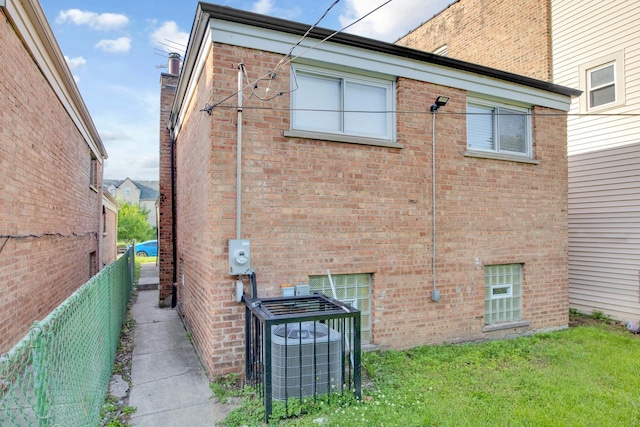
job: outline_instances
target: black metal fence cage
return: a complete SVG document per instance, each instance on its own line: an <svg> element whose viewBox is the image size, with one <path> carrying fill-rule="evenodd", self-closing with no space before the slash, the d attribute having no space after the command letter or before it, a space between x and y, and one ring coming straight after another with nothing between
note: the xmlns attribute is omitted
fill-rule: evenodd
<svg viewBox="0 0 640 427"><path fill-rule="evenodd" d="M332 395L354 393L356 398L361 399L361 370L360 311L354 308L321 294L303 296L250 299L245 297L246 313L246 327L245 382L255 389L264 402L265 410L265 422L269 421L273 406L273 399L284 402L287 417L289 399L316 399L325 397L330 402Z"/></svg>

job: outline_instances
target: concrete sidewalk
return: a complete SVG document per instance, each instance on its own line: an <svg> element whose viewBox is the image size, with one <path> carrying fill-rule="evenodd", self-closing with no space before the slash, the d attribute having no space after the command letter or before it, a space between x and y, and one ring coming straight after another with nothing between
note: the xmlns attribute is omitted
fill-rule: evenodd
<svg viewBox="0 0 640 427"><path fill-rule="evenodd" d="M132 360L131 385L129 397L129 405L137 408L131 419L132 426L212 426L224 419L233 406L218 404L209 387L209 381L192 345L177 311L169 308L158 309L158 297L157 282L158 270L155 264L142 264L141 280L149 286L155 277L155 287L147 286L153 290L139 290L137 302L131 307L131 314L137 323L134 333L134 348Z"/></svg>

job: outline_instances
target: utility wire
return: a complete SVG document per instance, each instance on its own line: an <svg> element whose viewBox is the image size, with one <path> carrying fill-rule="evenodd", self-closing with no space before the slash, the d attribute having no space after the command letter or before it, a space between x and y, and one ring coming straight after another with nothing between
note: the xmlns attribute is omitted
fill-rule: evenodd
<svg viewBox="0 0 640 427"><path fill-rule="evenodd" d="M565 116L570 117L640 117L640 113L539 113L535 112L529 113L482 113L460 112L446 112L439 110L438 115L443 115L486 116L520 116L543 117ZM247 106L243 105L243 109L279 111L295 111L310 112L357 113L380 114L429 114L433 113L429 109L425 110L353 110L331 109L295 108L281 108L262 106ZM216 107L232 109L236 109L238 105L217 103ZM267 99L273 99L275 95ZM221 102L232 97L232 95Z"/></svg>
<svg viewBox="0 0 640 427"><path fill-rule="evenodd" d="M296 59L314 49L321 44L325 42L352 26L358 23L369 16L376 11L390 3L393 0L388 0L369 12L345 27L332 33L326 37L293 58L289 58L279 62L278 66L282 67L282 66L287 65ZM199 111L204 111L211 115L213 109L220 105L224 102L238 94L241 91L236 91L219 102L212 104L206 104L204 108ZM274 71L270 71L262 77L256 80L254 84L267 78L275 75ZM306 34L292 49L302 42ZM328 8L331 9L335 4ZM252 87L254 85L250 85L247 87ZM244 91L246 87L242 87ZM286 58L289 55L285 55ZM320 20L325 16L323 16Z"/></svg>
<svg viewBox="0 0 640 427"><path fill-rule="evenodd" d="M65 234L57 232L36 234L14 235L0 235L0 239L5 239L0 248L0 254L10 239L14 239L16 240L35 239L47 237L51 237L70 238L70 237L79 238L85 237L89 235L93 235L97 240L97 232L93 231L88 231L81 233L77 233L73 232L69 234Z"/></svg>
<svg viewBox="0 0 640 427"><path fill-rule="evenodd" d="M323 14L305 33L295 45L291 47L290 52L281 59L274 69L275 74L279 68L283 65L287 58L290 58L295 48L299 46L301 43L308 35L326 16L329 12L340 0L335 0Z"/></svg>

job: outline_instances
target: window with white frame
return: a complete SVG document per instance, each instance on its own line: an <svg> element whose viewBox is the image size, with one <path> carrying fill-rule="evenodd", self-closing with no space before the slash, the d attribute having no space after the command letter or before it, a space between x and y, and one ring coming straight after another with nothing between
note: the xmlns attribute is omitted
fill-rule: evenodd
<svg viewBox="0 0 640 427"><path fill-rule="evenodd" d="M333 289L330 281L328 276L309 276L309 283L311 292L319 292L356 308L361 311L361 344L367 344L371 342L371 293L372 275L367 273L359 274L332 275L333 285ZM335 296L333 292L335 288Z"/></svg>
<svg viewBox="0 0 640 427"><path fill-rule="evenodd" d="M467 145L469 150L491 152L509 155L532 157L532 141L531 132L530 109L480 100L469 100L467 106Z"/></svg>
<svg viewBox="0 0 640 427"><path fill-rule="evenodd" d="M616 102L615 77L615 63L610 63L587 71L588 74L587 83L589 102L589 108L597 107L603 105Z"/></svg>
<svg viewBox="0 0 640 427"><path fill-rule="evenodd" d="M583 113L625 105L625 58L624 49L599 58L593 59L579 66L579 85L583 93L580 99L580 112Z"/></svg>
<svg viewBox="0 0 640 427"><path fill-rule="evenodd" d="M492 324L516 321L522 319L522 264L506 264L502 265L491 265L485 266L485 324Z"/></svg>
<svg viewBox="0 0 640 427"><path fill-rule="evenodd" d="M293 77L291 98L292 106L292 131L317 132L330 134L392 141L394 137L393 115L394 105L394 81L311 67L296 66L293 70Z"/></svg>

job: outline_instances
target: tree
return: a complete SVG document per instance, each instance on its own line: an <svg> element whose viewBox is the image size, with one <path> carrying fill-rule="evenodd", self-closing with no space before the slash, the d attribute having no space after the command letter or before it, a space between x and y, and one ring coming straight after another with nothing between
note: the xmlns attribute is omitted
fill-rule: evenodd
<svg viewBox="0 0 640 427"><path fill-rule="evenodd" d="M129 242L135 240L139 242L152 239L156 236L154 228L148 224L147 220L149 212L146 208L142 208L136 204L132 204L128 202L120 202L120 208L118 214L118 240Z"/></svg>

